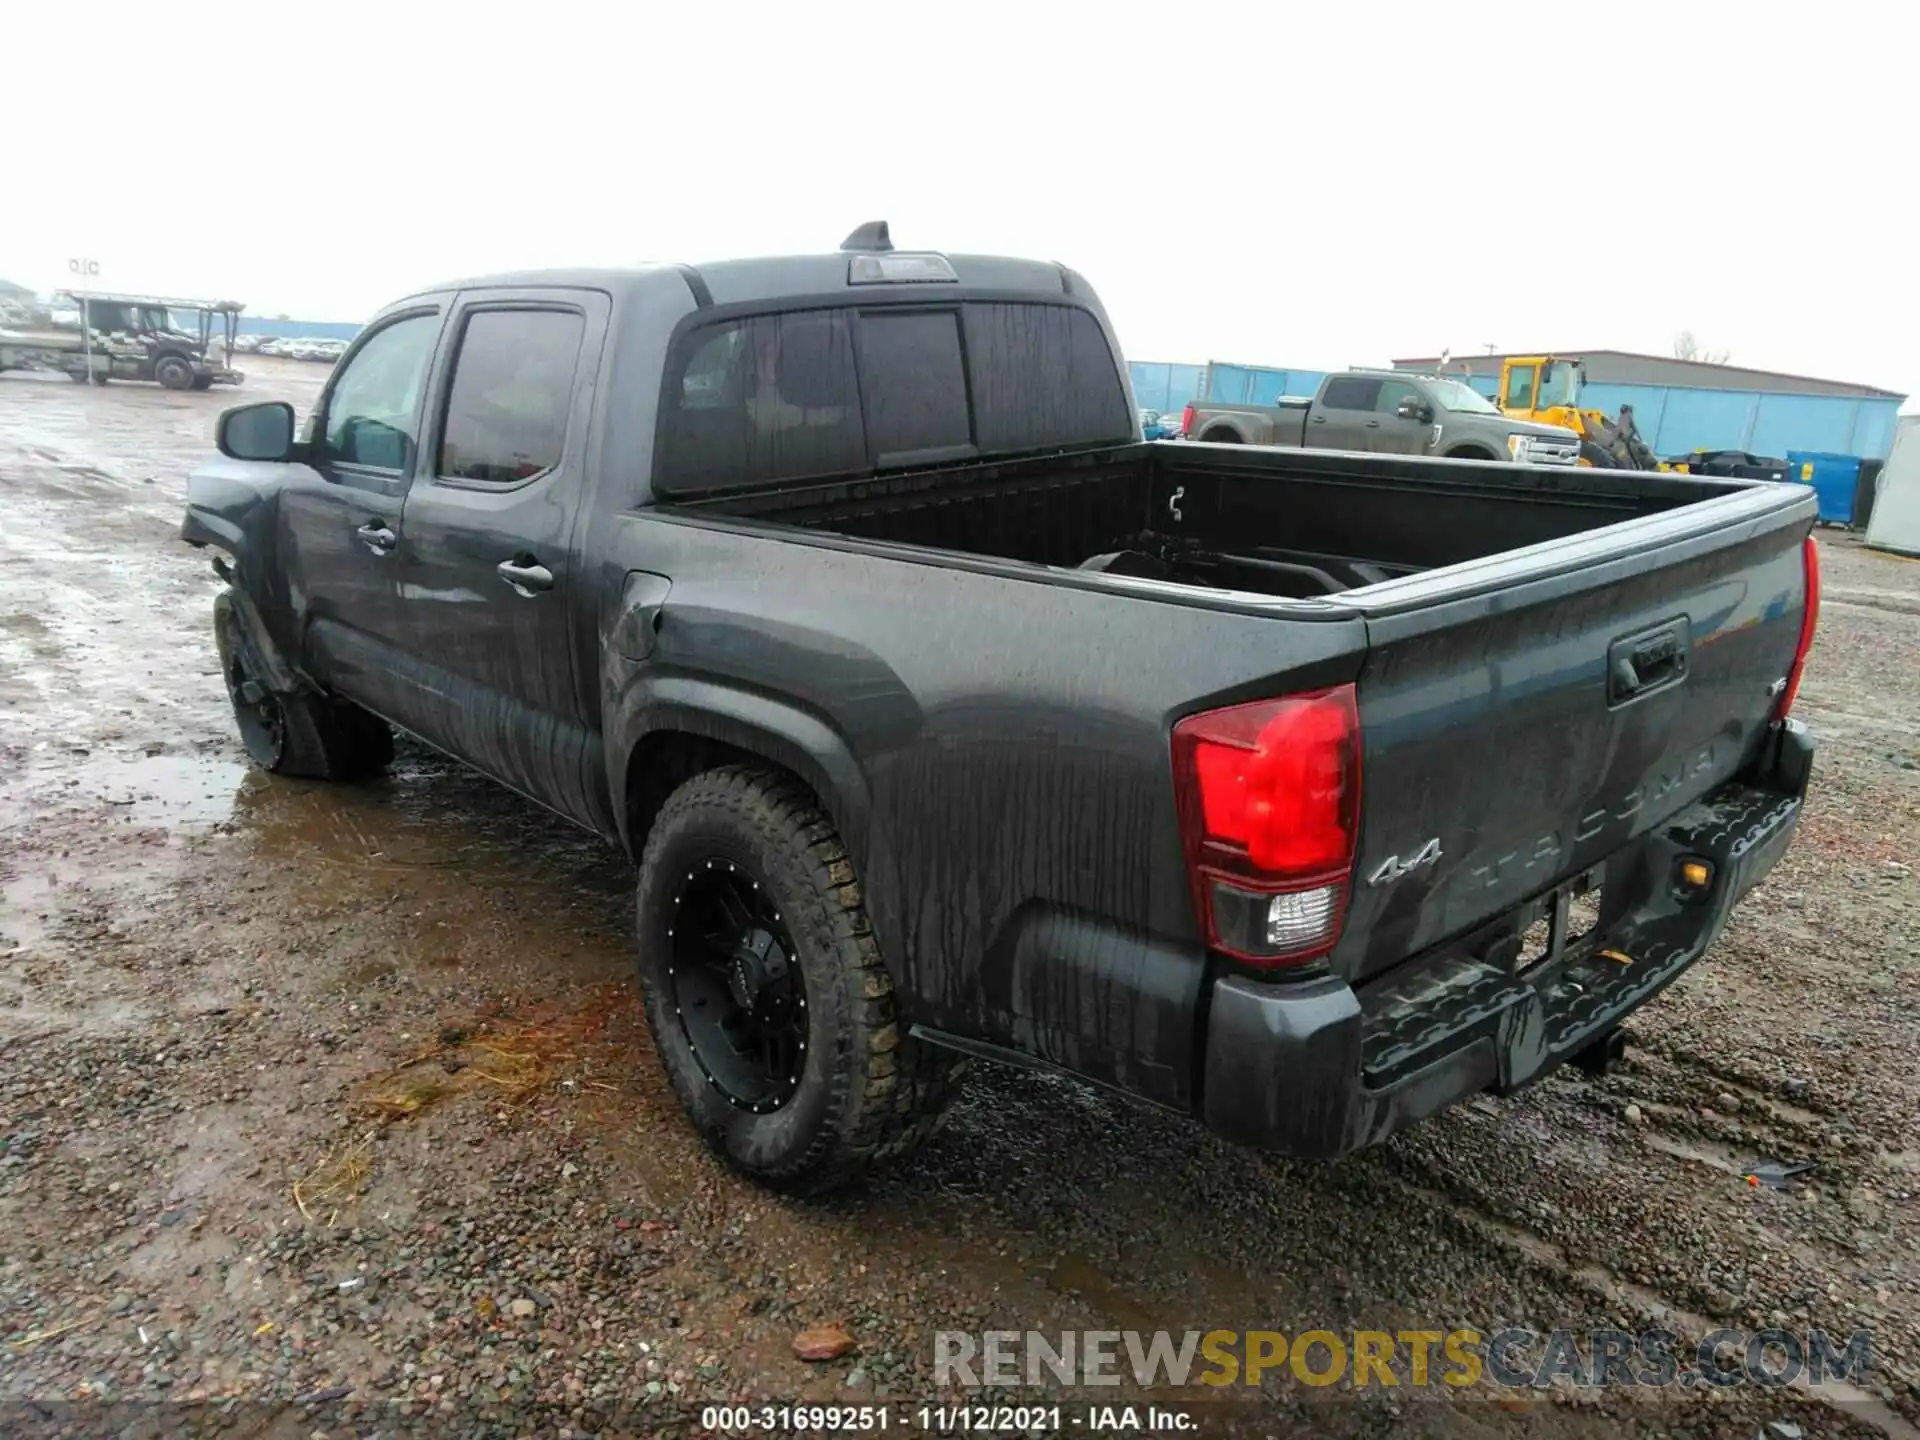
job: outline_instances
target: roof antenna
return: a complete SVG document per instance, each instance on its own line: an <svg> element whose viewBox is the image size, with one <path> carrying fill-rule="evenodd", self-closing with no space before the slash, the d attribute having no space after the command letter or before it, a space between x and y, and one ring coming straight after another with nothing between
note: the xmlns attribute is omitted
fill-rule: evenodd
<svg viewBox="0 0 1920 1440"><path fill-rule="evenodd" d="M893 249L887 221L881 220L866 222L857 227L843 242L840 248L844 251L887 252Z"/></svg>

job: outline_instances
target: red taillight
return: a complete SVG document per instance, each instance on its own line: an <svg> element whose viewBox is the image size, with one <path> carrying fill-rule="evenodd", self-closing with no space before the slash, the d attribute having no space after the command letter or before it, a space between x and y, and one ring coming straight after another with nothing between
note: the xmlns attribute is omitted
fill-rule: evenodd
<svg viewBox="0 0 1920 1440"><path fill-rule="evenodd" d="M1804 542L1803 559L1805 578L1805 606L1795 655L1774 716L1775 720L1784 720L1790 712L1796 698L1817 626L1820 597L1820 571L1817 544L1810 535Z"/></svg>
<svg viewBox="0 0 1920 1440"><path fill-rule="evenodd" d="M1181 433L1185 435L1190 433L1196 413L1196 406L1190 401L1183 409L1181 427Z"/></svg>
<svg viewBox="0 0 1920 1440"><path fill-rule="evenodd" d="M1338 939L1355 850L1360 788L1359 728L1354 688L1350 685L1206 712L1177 722L1172 735L1177 798L1197 911L1210 946L1256 964L1292 964L1326 953Z"/></svg>

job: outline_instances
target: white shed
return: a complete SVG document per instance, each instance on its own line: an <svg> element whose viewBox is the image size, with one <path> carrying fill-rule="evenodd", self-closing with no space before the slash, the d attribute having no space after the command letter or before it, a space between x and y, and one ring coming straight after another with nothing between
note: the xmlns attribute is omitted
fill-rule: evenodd
<svg viewBox="0 0 1920 1440"><path fill-rule="evenodd" d="M1877 485L1865 543L1871 547L1904 555L1920 557L1920 414L1899 416L1891 450Z"/></svg>

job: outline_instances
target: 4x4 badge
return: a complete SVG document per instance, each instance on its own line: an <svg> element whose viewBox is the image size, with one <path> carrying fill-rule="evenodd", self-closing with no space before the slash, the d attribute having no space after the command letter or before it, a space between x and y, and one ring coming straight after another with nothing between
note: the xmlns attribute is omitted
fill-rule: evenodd
<svg viewBox="0 0 1920 1440"><path fill-rule="evenodd" d="M1375 886L1399 880L1409 873L1437 862L1442 853L1438 837L1430 838L1417 852L1404 861L1397 855L1387 857L1368 875L1368 885Z"/></svg>

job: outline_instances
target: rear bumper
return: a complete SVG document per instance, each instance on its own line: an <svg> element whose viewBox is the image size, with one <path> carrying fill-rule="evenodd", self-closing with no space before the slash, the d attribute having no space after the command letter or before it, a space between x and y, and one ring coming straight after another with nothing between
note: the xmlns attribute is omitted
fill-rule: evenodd
<svg viewBox="0 0 1920 1440"><path fill-rule="evenodd" d="M1419 957L1357 988L1335 978L1277 985L1230 976L1215 985L1208 1019L1202 1113L1209 1128L1237 1142L1307 1157L1333 1157L1378 1141L1393 1131L1475 1093L1521 1089L1593 1043L1679 976L1712 945L1739 900L1765 877L1789 845L1801 813L1813 746L1803 727L1791 721L1776 735L1764 776L1723 786L1607 862L1607 887L1630 897L1626 913L1611 912L1590 949L1518 974L1486 960L1471 939ZM1683 857L1709 860L1714 878L1705 893L1682 900L1670 880ZM1626 963L1596 953L1602 947L1629 958Z"/></svg>

